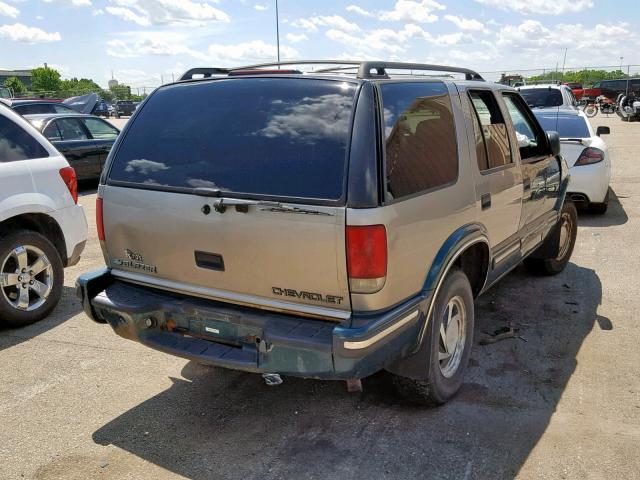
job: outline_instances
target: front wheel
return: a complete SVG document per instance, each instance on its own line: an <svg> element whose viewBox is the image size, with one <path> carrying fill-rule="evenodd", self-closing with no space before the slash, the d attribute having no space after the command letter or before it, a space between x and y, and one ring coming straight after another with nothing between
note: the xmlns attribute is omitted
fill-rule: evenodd
<svg viewBox="0 0 640 480"><path fill-rule="evenodd" d="M21 230L8 235L0 241L0 323L12 327L20 327L40 320L48 315L57 304L61 296L63 284L63 266L59 253L49 240L37 232Z"/></svg>
<svg viewBox="0 0 640 480"><path fill-rule="evenodd" d="M594 104L589 104L584 108L584 112L587 117L594 117L598 113L598 109L596 105Z"/></svg>
<svg viewBox="0 0 640 480"><path fill-rule="evenodd" d="M556 226L554 231L550 232L545 242L558 242L551 250L555 253L551 258L529 257L524 260L525 267L531 272L538 275L556 275L563 271L570 259L574 248L577 235L577 211L573 202L569 201L565 201L560 214L560 218Z"/></svg>
<svg viewBox="0 0 640 480"><path fill-rule="evenodd" d="M394 375L393 379L400 394L406 398L417 403L428 405L440 405L454 397L462 385L464 374L472 346L474 326L474 308L472 291L468 278L462 270L454 267L447 275L436 297L425 340L430 348L425 349L428 357L423 360L429 364L427 380L417 380Z"/></svg>

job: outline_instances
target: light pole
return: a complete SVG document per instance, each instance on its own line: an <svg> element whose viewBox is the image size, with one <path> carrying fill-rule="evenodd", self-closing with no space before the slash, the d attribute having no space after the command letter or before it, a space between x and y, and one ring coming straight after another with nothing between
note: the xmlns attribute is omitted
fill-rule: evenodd
<svg viewBox="0 0 640 480"><path fill-rule="evenodd" d="M277 57L278 65L280 62L280 55L279 34L279 19L278 4L278 0L275 0L276 20L276 25L277 53ZM277 68L280 68L279 64Z"/></svg>

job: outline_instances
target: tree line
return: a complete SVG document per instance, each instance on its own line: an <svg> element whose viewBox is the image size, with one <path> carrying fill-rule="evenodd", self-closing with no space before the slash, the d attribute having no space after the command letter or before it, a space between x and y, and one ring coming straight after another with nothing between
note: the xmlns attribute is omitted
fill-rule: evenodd
<svg viewBox="0 0 640 480"><path fill-rule="evenodd" d="M614 80L640 76L640 73L636 73L629 76L621 70L610 71L590 69L584 69L577 71L565 71L567 72L555 71L545 72L544 74L527 77L527 81L551 81L574 82L582 84L587 87L597 81L606 80Z"/></svg>
<svg viewBox="0 0 640 480"><path fill-rule="evenodd" d="M41 67L31 70L32 75L31 80L32 82L31 93L22 81L16 77L9 77L3 84L11 90L15 96L33 93L37 95L45 95L53 97L63 98L91 93L96 93L105 100L110 102L116 99L121 100L127 100L140 101L147 95L138 95L131 93L131 88L126 85L117 85L113 86L108 89L104 89L91 79L81 78L62 79L60 73L56 70L49 67Z"/></svg>

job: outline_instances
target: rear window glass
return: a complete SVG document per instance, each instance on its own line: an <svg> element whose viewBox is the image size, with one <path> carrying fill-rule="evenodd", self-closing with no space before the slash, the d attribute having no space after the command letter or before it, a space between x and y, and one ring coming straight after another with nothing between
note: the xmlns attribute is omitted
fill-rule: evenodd
<svg viewBox="0 0 640 480"><path fill-rule="evenodd" d="M520 93L527 103L532 108L545 108L561 106L563 105L563 100L561 91L559 89L549 88L535 88L531 89L521 89Z"/></svg>
<svg viewBox="0 0 640 480"><path fill-rule="evenodd" d="M591 136L584 118L579 116L553 115L536 115L537 118L542 127L546 131L557 131L561 138L589 138Z"/></svg>
<svg viewBox="0 0 640 480"><path fill-rule="evenodd" d="M158 91L147 101L129 129L116 155L109 176L110 180L150 185L189 188L213 188L223 191L262 195L336 200L342 197L352 109L354 104L355 84L325 80L268 78L245 78L241 79L210 81L194 84L169 86Z"/></svg>

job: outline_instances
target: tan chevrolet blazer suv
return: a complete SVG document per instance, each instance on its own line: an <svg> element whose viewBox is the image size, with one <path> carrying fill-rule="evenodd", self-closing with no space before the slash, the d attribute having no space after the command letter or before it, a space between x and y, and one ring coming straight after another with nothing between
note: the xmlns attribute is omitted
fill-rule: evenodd
<svg viewBox="0 0 640 480"><path fill-rule="evenodd" d="M107 268L81 276L76 287L86 313L97 323L109 324L118 335L158 350L206 364L262 374L273 384L285 376L345 380L357 389L360 379L383 370L391 373L400 393L430 405L444 403L459 391L472 345L475 298L522 262L536 274L556 274L563 270L572 254L577 228L575 205L565 199L569 171L559 152L559 138L555 132L545 133L516 89L484 81L476 72L461 68L419 64L314 60L228 69L208 68L191 69L177 82L160 87L138 108L110 152L97 193L97 229Z"/></svg>

